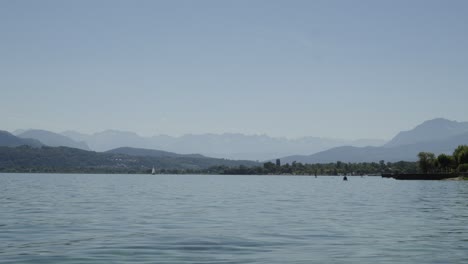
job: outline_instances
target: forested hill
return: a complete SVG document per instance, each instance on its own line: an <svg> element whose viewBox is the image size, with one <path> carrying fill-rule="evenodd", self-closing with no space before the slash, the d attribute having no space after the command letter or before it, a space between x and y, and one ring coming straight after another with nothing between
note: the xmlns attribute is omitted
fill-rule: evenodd
<svg viewBox="0 0 468 264"><path fill-rule="evenodd" d="M158 171L167 170L194 170L205 169L215 166L224 166L231 167L243 165L244 166L255 166L260 164L250 161L240 161L192 156L173 157L169 156L154 157L148 156L133 156L124 154L106 153L102 153L71 148L63 147L50 147L34 148L27 146L13 147L0 147L0 172L30 171L49 172L119 172L123 173L132 172L132 173L139 172L143 173L148 171L154 166Z"/></svg>
<svg viewBox="0 0 468 264"><path fill-rule="evenodd" d="M171 152L149 149L140 148L124 147L120 147L122 148L118 148L107 151L104 153L119 154L124 154L132 156L139 156L160 157L175 157L206 158L208 158L204 156L199 154L179 154Z"/></svg>
<svg viewBox="0 0 468 264"><path fill-rule="evenodd" d="M42 143L37 140L29 138L21 138L17 137L6 131L0 130L0 146L15 147L23 145L26 145L34 147L39 147L43 145Z"/></svg>
<svg viewBox="0 0 468 264"><path fill-rule="evenodd" d="M65 147L76 148L86 150L90 150L86 143L73 140L63 135L44 130L32 129L25 131L16 135L20 138L28 138L35 139L47 146L53 147L57 147L61 146Z"/></svg>

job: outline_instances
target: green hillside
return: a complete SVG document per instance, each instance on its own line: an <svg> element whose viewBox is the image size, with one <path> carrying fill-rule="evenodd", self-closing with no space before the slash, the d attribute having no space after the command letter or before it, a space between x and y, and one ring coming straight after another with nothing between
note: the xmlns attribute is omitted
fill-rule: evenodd
<svg viewBox="0 0 468 264"><path fill-rule="evenodd" d="M242 165L247 166L254 166L259 164L251 161L237 161L194 156L163 156L159 157L143 156L132 156L124 154L106 153L102 153L64 147L50 147L34 148L26 146L21 146L16 148L6 147L0 147L0 172L92 172L115 173L145 173L150 171L153 166L159 171L166 172L172 170L195 170L206 169L213 166L224 166L233 167Z"/></svg>

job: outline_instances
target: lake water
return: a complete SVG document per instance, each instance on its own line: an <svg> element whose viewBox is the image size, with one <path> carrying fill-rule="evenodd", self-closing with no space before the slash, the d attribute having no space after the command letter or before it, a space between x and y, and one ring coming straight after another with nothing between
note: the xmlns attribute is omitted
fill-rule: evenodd
<svg viewBox="0 0 468 264"><path fill-rule="evenodd" d="M0 174L0 263L398 263L468 263L468 182L440 181L399 181L377 177L350 177L346 183L339 177L248 176L156 175L87 175L35 174Z"/></svg>

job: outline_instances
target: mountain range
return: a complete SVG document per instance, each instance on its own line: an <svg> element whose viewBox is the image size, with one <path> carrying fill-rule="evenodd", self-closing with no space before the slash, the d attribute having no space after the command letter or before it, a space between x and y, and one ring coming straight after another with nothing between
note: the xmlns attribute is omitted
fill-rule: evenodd
<svg viewBox="0 0 468 264"><path fill-rule="evenodd" d="M17 137L5 131L0 133L0 146L11 146L27 145L35 147L39 147L43 145L56 147L61 146L72 148L132 156L163 158L206 158L210 157L249 160L266 160L280 158L284 164L295 161L305 163L324 163L340 161L345 162L374 162L382 160L389 161L415 161L418 153L422 151L428 151L436 154L452 152L454 148L461 144L468 144L468 122L460 122L439 118L426 121L410 130L400 132L388 142L380 140L363 140L351 141L314 137L307 137L296 139L276 138L263 135L248 135L228 133L224 134L216 134L186 135L179 137L175 137L164 135L149 137L143 137L133 132L125 132L113 130L108 130L90 135L72 131L67 131L60 134L42 130L15 130ZM292 153L296 155L287 155Z"/></svg>
<svg viewBox="0 0 468 264"><path fill-rule="evenodd" d="M304 163L326 163L339 161L346 162L376 162L383 160L392 162L399 161L413 161L417 160L417 154L422 151L428 152L432 152L438 155L442 153L451 154L458 145L464 144L468 144L468 122L462 122L452 121L441 118L426 121L410 130L401 132L384 145L379 147L363 147L343 146L334 148L309 155L294 155L281 158L282 162L286 163L290 163L294 161Z"/></svg>
<svg viewBox="0 0 468 264"><path fill-rule="evenodd" d="M260 165L254 161L242 160L232 160L206 157L199 154L180 154L158 150L123 147L103 152L96 152L81 149L77 147L86 147L86 145L69 139L62 135L46 131L31 130L20 132L21 138L5 131L0 131L0 171L26 171L31 170L43 172L47 171L70 172L143 172L154 166L159 170L193 170L206 169L215 166L235 167L243 165L248 167ZM27 136L40 138L49 144L44 144L37 139L25 138ZM70 145L71 147L59 145Z"/></svg>
<svg viewBox="0 0 468 264"><path fill-rule="evenodd" d="M468 122L460 122L452 121L442 118L437 118L430 120L426 121L412 129L411 130L399 132L397 135L384 145L386 147L393 147L431 141L445 140L451 137L455 137L461 134L468 132Z"/></svg>
<svg viewBox="0 0 468 264"><path fill-rule="evenodd" d="M35 139L39 141L45 145L53 147L63 146L85 150L90 150L86 143L82 141L76 141L66 136L56 133L48 131L42 130L32 129L30 130L26 130L16 134L17 137L25 139L26 138L30 138Z"/></svg>
<svg viewBox="0 0 468 264"><path fill-rule="evenodd" d="M189 134L178 137L163 135L158 135L150 137L143 137L133 132L128 132L112 130L107 130L102 132L89 135L72 131L63 132L62 135L66 136L76 141L86 142L90 149L97 151L105 151L123 146L127 147L155 149L185 154L198 153L206 156L220 158L254 160L267 160L282 156L297 154L308 154L317 152L335 147L344 145L361 146L376 146L385 144L385 140L373 139L347 140L315 137L305 137L296 139L278 138L262 135L247 135L236 133L212 134L198 134L200 135Z"/></svg>
<svg viewBox="0 0 468 264"><path fill-rule="evenodd" d="M0 130L0 146L11 147L16 147L24 145L27 145L33 147L40 147L44 145L39 141L35 139L27 138L20 138L14 135L9 132Z"/></svg>

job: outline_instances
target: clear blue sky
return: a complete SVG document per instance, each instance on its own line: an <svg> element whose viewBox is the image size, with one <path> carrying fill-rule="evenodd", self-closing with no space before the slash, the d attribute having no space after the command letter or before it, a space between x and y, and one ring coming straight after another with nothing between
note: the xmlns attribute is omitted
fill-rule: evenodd
<svg viewBox="0 0 468 264"><path fill-rule="evenodd" d="M143 135L167 134L236 132L290 137L315 136L346 138L389 138L399 131L410 128L425 120L440 117L463 121L468 121L468 1L394 1L254 1L24 1L0 0L0 129L39 128L55 131L71 130L94 132L106 129L130 130Z"/></svg>

